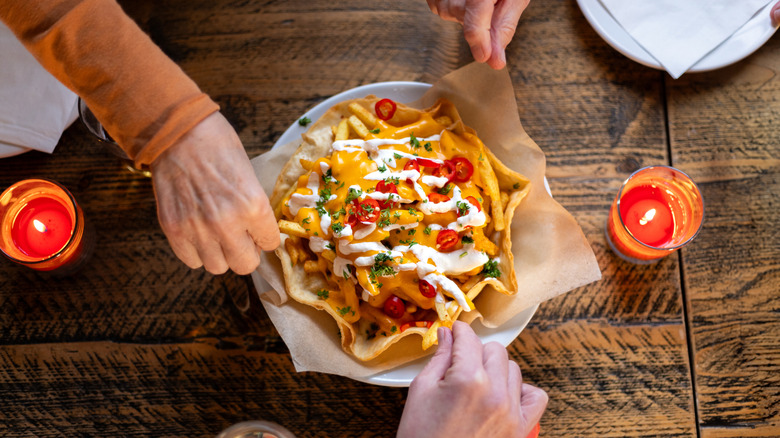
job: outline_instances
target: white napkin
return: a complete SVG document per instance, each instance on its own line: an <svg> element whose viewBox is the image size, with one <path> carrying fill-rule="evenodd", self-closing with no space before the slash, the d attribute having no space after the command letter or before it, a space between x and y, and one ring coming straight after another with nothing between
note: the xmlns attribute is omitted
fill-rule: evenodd
<svg viewBox="0 0 780 438"><path fill-rule="evenodd" d="M12 150L17 147L21 153L29 148L49 153L53 151L65 129L78 118L77 103L77 96L48 73L25 48L6 25L0 22L0 147L9 155L13 155Z"/></svg>
<svg viewBox="0 0 780 438"><path fill-rule="evenodd" d="M669 74L676 79L731 36L753 17L757 12L768 4L778 0L600 0L602 4L612 16L631 36L641 46L660 63Z"/></svg>

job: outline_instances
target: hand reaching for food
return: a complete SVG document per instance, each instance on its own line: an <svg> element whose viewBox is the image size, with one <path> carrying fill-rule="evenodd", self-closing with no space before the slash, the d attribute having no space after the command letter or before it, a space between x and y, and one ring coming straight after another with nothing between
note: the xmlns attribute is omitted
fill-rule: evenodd
<svg viewBox="0 0 780 438"><path fill-rule="evenodd" d="M191 268L203 266L211 273L220 274L230 269L241 275L250 274L259 264L259 250L271 251L278 246L280 239L276 221L266 196L257 179L239 137L221 113L214 113L197 125L153 162L151 167L160 223L176 255Z"/></svg>
<svg viewBox="0 0 780 438"><path fill-rule="evenodd" d="M506 348L495 342L483 344L468 324L456 320L452 329L440 328L438 334L439 347L427 365L411 384L397 434L399 438L418 437L488 436L492 437L525 438L534 431L546 407L548 396L542 389L523 383L520 369L516 363L508 358Z"/></svg>
<svg viewBox="0 0 780 438"><path fill-rule="evenodd" d="M465 38L469 46L476 62L487 62L493 69L502 69L506 64L505 49L514 36L518 22L522 13L528 5L531 0L427 0L430 10L445 20L457 22L462 24Z"/></svg>

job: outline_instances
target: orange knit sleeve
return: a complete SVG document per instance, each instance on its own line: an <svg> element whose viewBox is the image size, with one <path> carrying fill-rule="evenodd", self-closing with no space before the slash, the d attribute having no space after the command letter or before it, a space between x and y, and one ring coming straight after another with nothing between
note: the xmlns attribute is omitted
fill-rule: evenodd
<svg viewBox="0 0 780 438"><path fill-rule="evenodd" d="M44 67L66 86L80 96L94 113L108 132L139 166L149 164L190 129L219 108L172 60L166 56L120 7L114 0L1 0L0 5L0 17Z"/></svg>

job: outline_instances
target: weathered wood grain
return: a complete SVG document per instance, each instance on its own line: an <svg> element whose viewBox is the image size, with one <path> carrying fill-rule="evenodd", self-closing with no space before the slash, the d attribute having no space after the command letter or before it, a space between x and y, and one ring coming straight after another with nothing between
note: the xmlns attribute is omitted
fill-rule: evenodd
<svg viewBox="0 0 780 438"><path fill-rule="evenodd" d="M671 146L673 162L699 182L706 208L704 226L696 241L682 253L695 365L694 369L702 435L708 437L780 436L780 347L780 233L777 225L780 200L780 134L776 121L780 120L780 39L774 37L758 52L741 63L715 72L684 76L681 80L668 82Z"/></svg>
<svg viewBox="0 0 780 438"><path fill-rule="evenodd" d="M541 436L568 437L681 436L779 436L778 259L777 207L780 94L777 37L747 61L720 71L669 80L665 73L635 64L612 49L592 30L572 0L532 1L507 52L523 127L547 154L547 174L554 197L576 217L596 254L604 279L543 304L528 327L509 348L528 381L549 391L551 398ZM253 291L250 279L230 274L215 276L188 269L174 257L159 227L150 179L131 174L79 125L71 127L52 156L35 152L0 160L0 188L26 177L47 176L70 187L98 232L98 247L88 266L75 277L54 280L0 259L0 436L211 436L233 423L249 419L275 420L302 437L393 436L407 391L373 386L334 376L295 372L286 348L258 303L247 314L238 310ZM437 19L422 0L324 1L120 1L127 12L222 108L252 157L266 151L298 116L327 97L353 87L374 82L403 80L432 81L472 60L459 25ZM677 165L702 183L707 209L705 228L692 246L651 266L635 266L619 260L607 247L602 232L608 209L622 179L641 166L660 163Z"/></svg>

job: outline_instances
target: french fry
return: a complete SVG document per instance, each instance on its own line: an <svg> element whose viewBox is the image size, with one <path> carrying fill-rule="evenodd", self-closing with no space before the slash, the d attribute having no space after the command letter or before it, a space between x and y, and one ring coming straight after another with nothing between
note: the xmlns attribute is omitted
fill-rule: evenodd
<svg viewBox="0 0 780 438"><path fill-rule="evenodd" d="M366 138L369 134L369 130L358 117L353 115L348 118L347 122L352 129L360 138Z"/></svg>
<svg viewBox="0 0 780 438"><path fill-rule="evenodd" d="M299 159L299 161L301 165L307 172L312 170L314 163L313 161L304 159Z"/></svg>
<svg viewBox="0 0 780 438"><path fill-rule="evenodd" d="M347 119L342 119L339 123L335 129L334 134L334 138L336 141L345 140L349 138L349 128L348 124Z"/></svg>
<svg viewBox="0 0 780 438"><path fill-rule="evenodd" d="M345 308L350 308L349 312L345 311L343 315L342 315L347 322L354 322L360 319L360 306L355 289L355 285L349 280L342 278L339 281L339 287L344 297L345 304Z"/></svg>
<svg viewBox="0 0 780 438"><path fill-rule="evenodd" d="M305 229L299 224L295 222L284 220L279 220L278 224L281 232L296 237L309 239L309 236Z"/></svg>
<svg viewBox="0 0 780 438"><path fill-rule="evenodd" d="M498 253L499 249L496 244L487 238L483 232L483 228L476 228L472 230L472 238L475 244L475 249L486 252L490 257L495 257Z"/></svg>
<svg viewBox="0 0 780 438"><path fill-rule="evenodd" d="M287 238L284 243L285 248L289 255L292 263L294 265L298 264L299 260L300 260L298 247L292 238Z"/></svg>
<svg viewBox="0 0 780 438"><path fill-rule="evenodd" d="M319 273L320 271L320 267L318 262L317 261L309 260L305 260L303 265L304 271L305 273L310 274Z"/></svg>
<svg viewBox="0 0 780 438"><path fill-rule="evenodd" d="M377 118L370 112L358 103L354 102L347 106L349 110L362 121L364 125L370 128L374 128L377 122Z"/></svg>
<svg viewBox="0 0 780 438"><path fill-rule="evenodd" d="M507 192L503 192L503 190L500 194L501 200L502 210L505 210L507 205L509 201L509 196Z"/></svg>
<svg viewBox="0 0 780 438"><path fill-rule="evenodd" d="M505 227L505 223L498 182L496 175L488 160L478 161L478 168L484 187L485 194L490 198L491 210L493 221L493 228L497 231L502 231Z"/></svg>

